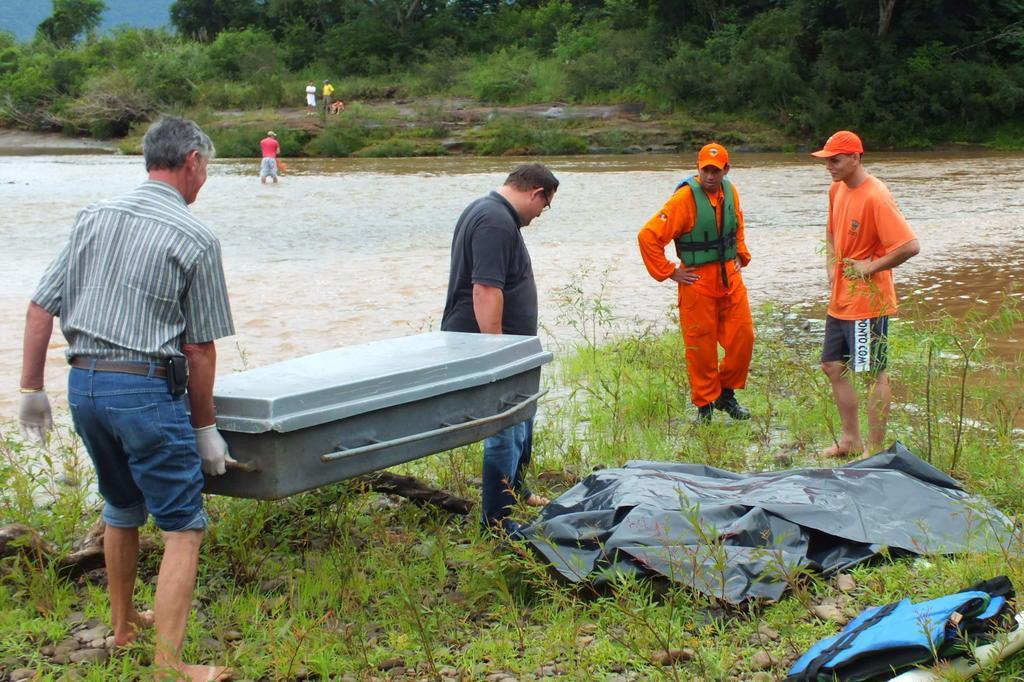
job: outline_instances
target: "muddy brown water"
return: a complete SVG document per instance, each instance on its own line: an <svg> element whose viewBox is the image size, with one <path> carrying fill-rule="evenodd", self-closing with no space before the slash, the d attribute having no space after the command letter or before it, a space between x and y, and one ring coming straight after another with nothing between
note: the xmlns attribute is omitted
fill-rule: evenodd
<svg viewBox="0 0 1024 682"><path fill-rule="evenodd" d="M255 160L217 160L193 210L220 235L238 335L219 343L220 374L346 345L438 328L446 288L450 239L455 220L466 203L499 185L517 159L446 158L367 160L293 160L279 186L259 185ZM563 183L550 210L525 230L539 284L542 335L550 347L563 347L581 338L559 291L576 284L608 305L619 319L604 331L623 334L645 326L673 327L674 286L653 281L642 266L636 247L635 232L690 171L689 157L653 155L546 159ZM965 153L961 154L869 154L868 169L887 182L922 242L922 254L898 270L897 289L901 297L919 299L932 312L945 309L961 316L969 306L993 304L1001 292L1024 276L1024 154ZM0 194L5 218L0 230L0 388L0 420L15 417L25 306L41 274L66 237L77 210L92 201L126 191L145 178L142 160L134 156L0 156ZM822 250L828 178L821 164L804 155L735 154L731 177L740 189L754 261L745 273L753 304L795 305L820 302L827 295ZM64 338L57 332L51 341L46 380L53 394L64 395ZM1024 331L1016 330L1001 341L1010 357Z"/></svg>

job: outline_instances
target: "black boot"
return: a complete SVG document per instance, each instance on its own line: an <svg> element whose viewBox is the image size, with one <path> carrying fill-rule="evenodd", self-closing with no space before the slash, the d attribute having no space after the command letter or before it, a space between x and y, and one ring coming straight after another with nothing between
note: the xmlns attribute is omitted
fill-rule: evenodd
<svg viewBox="0 0 1024 682"><path fill-rule="evenodd" d="M713 414L713 404L708 404L703 406L698 406L697 423L701 425L706 425L711 423Z"/></svg>
<svg viewBox="0 0 1024 682"><path fill-rule="evenodd" d="M719 410L726 412L732 419L739 420L746 420L750 419L750 412L745 408L741 406L735 396L733 389L723 389L721 395L714 401L714 407Z"/></svg>

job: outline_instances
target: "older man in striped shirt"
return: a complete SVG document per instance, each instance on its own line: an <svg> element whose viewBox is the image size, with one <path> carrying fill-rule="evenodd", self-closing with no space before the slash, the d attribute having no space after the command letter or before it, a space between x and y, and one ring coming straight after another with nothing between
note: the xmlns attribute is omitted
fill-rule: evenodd
<svg viewBox="0 0 1024 682"><path fill-rule="evenodd" d="M93 461L104 505L104 546L115 643L122 646L134 640L138 629L156 623L155 667L158 679L216 680L230 678L225 668L183 664L181 650L196 577L201 539L208 520L202 504L203 475L221 475L231 460L226 443L216 429L213 396L216 357L214 340L234 334L218 239L188 210L207 178L207 164L214 152L212 142L193 121L167 117L150 127L142 142L149 179L132 192L115 199L95 203L79 213L67 243L47 269L29 305L25 330L20 420L26 436L44 439L51 425L50 406L43 387L44 365L54 317L60 317L70 364L68 398L75 427ZM137 612L133 600L139 549L138 528L144 524L150 513L166 539L152 614ZM184 400L186 383L191 416Z"/></svg>

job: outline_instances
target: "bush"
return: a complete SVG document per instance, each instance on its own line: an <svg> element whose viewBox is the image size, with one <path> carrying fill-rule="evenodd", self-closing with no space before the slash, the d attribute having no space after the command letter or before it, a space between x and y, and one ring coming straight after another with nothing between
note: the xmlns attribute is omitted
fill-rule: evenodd
<svg viewBox="0 0 1024 682"><path fill-rule="evenodd" d="M444 156L448 154L447 150L437 142L421 140L413 140L396 136L370 145L351 155L359 157L409 157Z"/></svg>
<svg viewBox="0 0 1024 682"><path fill-rule="evenodd" d="M210 76L210 65L205 52L200 45L193 43L174 43L161 48L145 51L135 62L135 75L138 85L146 89L156 101L165 107L178 106L191 106L199 100L199 85Z"/></svg>
<svg viewBox="0 0 1024 682"><path fill-rule="evenodd" d="M368 145L372 139L371 131L363 122L351 116L328 125L319 136L312 139L306 146L306 152L313 156L340 157L348 156Z"/></svg>
<svg viewBox="0 0 1024 682"><path fill-rule="evenodd" d="M524 48L504 48L486 56L471 69L467 75L469 89L473 97L487 102L506 103L520 100L535 87L536 83L531 73L539 59L538 55L532 50Z"/></svg>
<svg viewBox="0 0 1024 682"><path fill-rule="evenodd" d="M267 130L271 128L276 130L281 148L280 156L287 157L302 156L310 135L305 131L281 127L270 120L257 124L249 124L238 126L206 127L207 131L214 143L218 158L254 158L262 155L259 143L266 135Z"/></svg>
<svg viewBox="0 0 1024 682"><path fill-rule="evenodd" d="M572 155L586 153L588 146L584 138L569 133L560 126L551 121L535 122L518 116L500 116L494 118L484 126L475 144L476 151L483 155Z"/></svg>
<svg viewBox="0 0 1024 682"><path fill-rule="evenodd" d="M225 31L219 34L216 40L209 46L208 53L210 62L218 74L233 79L243 79L254 83L258 77L279 73L282 69L282 55L271 34L255 29L246 29L239 31Z"/></svg>
<svg viewBox="0 0 1024 682"><path fill-rule="evenodd" d="M648 57L643 47L648 43L644 32L639 30L614 30L609 22L601 21L586 24L560 32L554 54L563 65L567 92L572 98L580 100L622 90L635 82Z"/></svg>
<svg viewBox="0 0 1024 682"><path fill-rule="evenodd" d="M93 137L105 139L126 135L134 123L150 119L159 109L153 97L138 85L134 76L122 70L113 70L93 77L86 83L83 94L65 108L65 120L70 132L85 130Z"/></svg>

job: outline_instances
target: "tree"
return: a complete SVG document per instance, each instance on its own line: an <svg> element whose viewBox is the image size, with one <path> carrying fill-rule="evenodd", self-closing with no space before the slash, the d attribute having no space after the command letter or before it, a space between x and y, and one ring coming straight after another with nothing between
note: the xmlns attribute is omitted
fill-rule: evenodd
<svg viewBox="0 0 1024 682"><path fill-rule="evenodd" d="M170 7L171 22L181 34L203 42L213 41L221 31L228 29L243 29L250 26L262 28L264 3L254 0L176 0Z"/></svg>
<svg viewBox="0 0 1024 682"><path fill-rule="evenodd" d="M99 25L103 14L107 8L104 0L53 0L53 11L50 17L41 22L37 29L38 34L47 40L58 46L63 47L73 44L80 35L94 31Z"/></svg>

